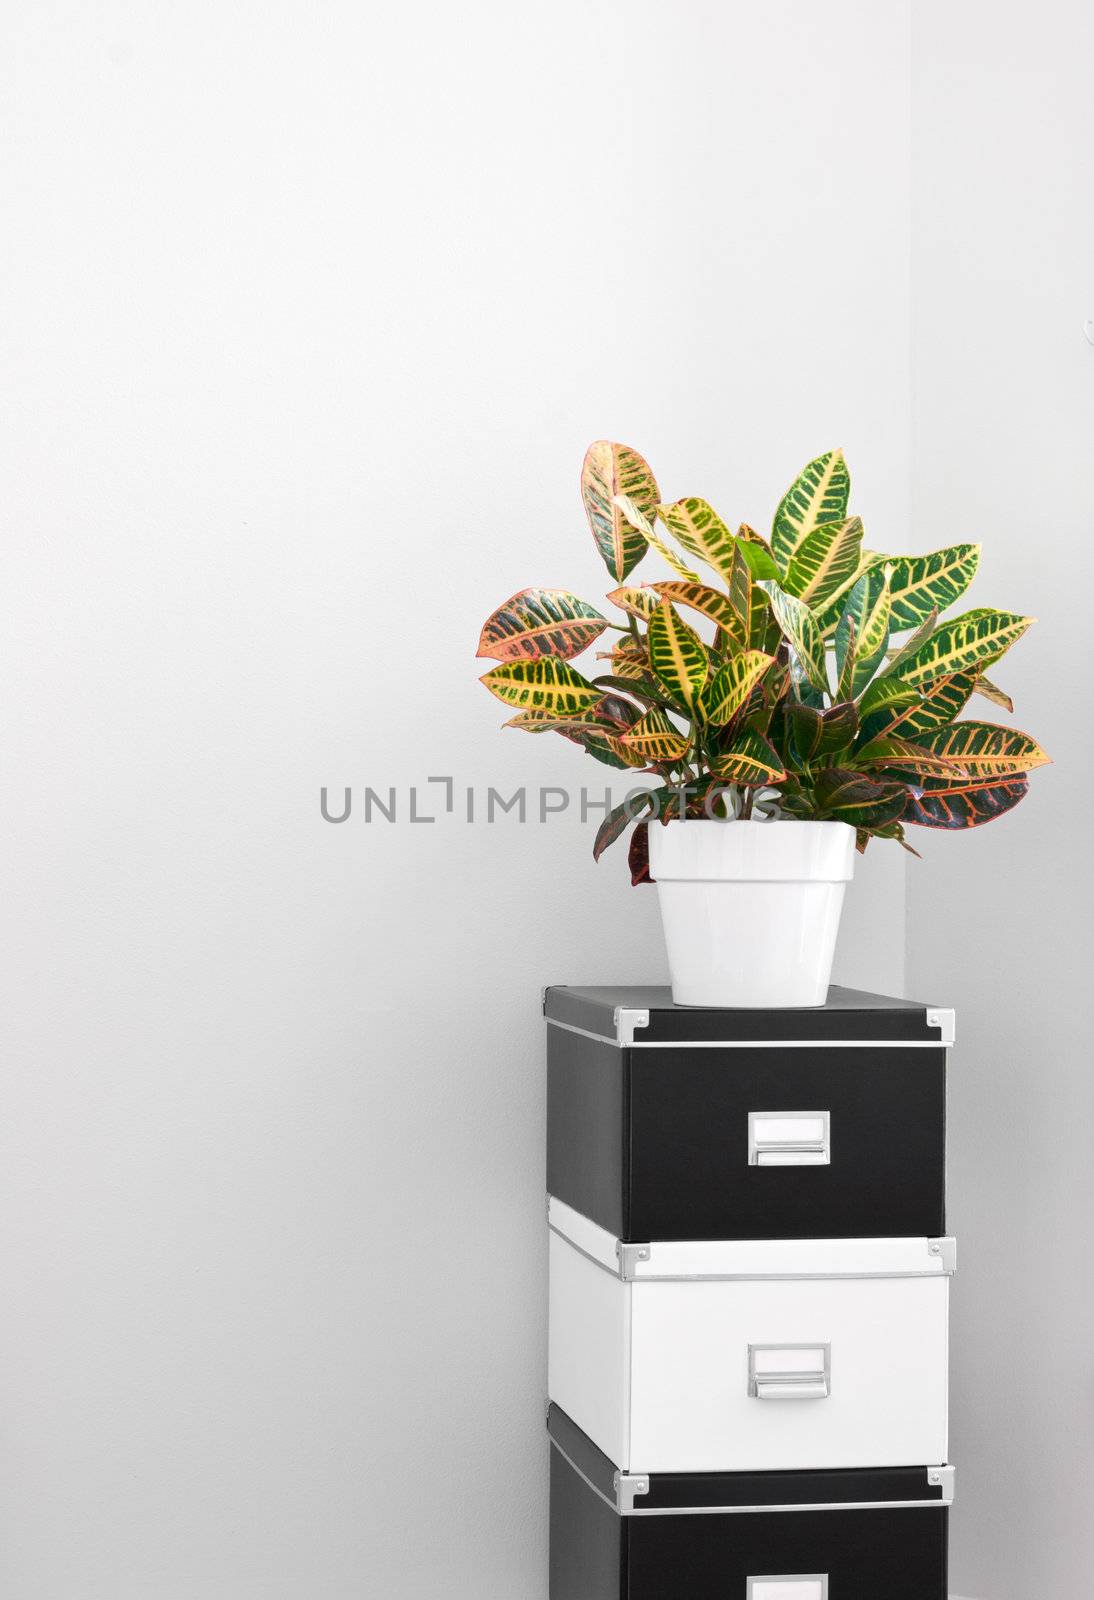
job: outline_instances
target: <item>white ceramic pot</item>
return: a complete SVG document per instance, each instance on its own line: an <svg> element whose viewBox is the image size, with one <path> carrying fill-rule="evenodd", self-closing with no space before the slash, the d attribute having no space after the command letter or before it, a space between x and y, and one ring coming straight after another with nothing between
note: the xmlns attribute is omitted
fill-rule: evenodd
<svg viewBox="0 0 1094 1600"><path fill-rule="evenodd" d="M826 1000L845 890L854 870L855 830L844 823L824 821L754 821L693 819L649 826L650 872L657 885L675 1002L682 1005L734 1008L821 1006Z"/></svg>

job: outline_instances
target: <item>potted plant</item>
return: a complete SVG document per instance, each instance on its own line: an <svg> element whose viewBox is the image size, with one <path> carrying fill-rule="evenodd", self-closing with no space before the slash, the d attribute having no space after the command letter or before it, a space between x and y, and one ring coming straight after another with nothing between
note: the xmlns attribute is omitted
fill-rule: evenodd
<svg viewBox="0 0 1094 1600"><path fill-rule="evenodd" d="M987 674L1033 619L981 606L943 620L977 571L981 547L964 543L917 556L888 556L863 547L863 522L849 512L850 478L842 451L829 451L807 464L778 503L769 540L744 524L735 533L703 498L663 502L652 470L637 450L600 440L585 454L580 487L592 534L616 587L606 596L620 614L616 622L566 590L533 588L514 594L485 621L477 654L494 662L481 681L515 713L507 724L531 733L556 732L609 767L647 774L652 782L613 809L596 832L594 858L633 826L629 855L633 883L657 882L676 1002L713 1006L812 1006L825 1002L845 887L859 852L875 837L906 843L906 825L953 829L976 827L1010 810L1027 793L1027 773L1049 759L1028 734L974 717L958 720L973 696L1014 709ZM672 572L637 584L630 575L650 551ZM599 642L596 670L582 674L571 663Z"/></svg>

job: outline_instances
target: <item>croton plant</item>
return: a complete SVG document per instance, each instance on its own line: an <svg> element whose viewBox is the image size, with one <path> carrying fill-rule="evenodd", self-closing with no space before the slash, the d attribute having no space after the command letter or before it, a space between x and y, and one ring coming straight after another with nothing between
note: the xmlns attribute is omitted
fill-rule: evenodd
<svg viewBox="0 0 1094 1600"><path fill-rule="evenodd" d="M975 694L1012 712L1011 699L985 675L1033 621L1019 614L980 606L941 621L941 614L963 596L978 569L980 545L958 544L923 555L889 556L864 548L863 523L849 512L850 476L842 451L831 450L807 464L776 508L770 540L743 524L734 533L706 500L691 497L664 504L652 470L637 450L600 440L585 453L580 489L594 540L616 586L607 596L623 620L615 621L565 589L528 588L505 600L483 626L478 654L496 662L480 681L516 713L506 725L533 733L556 732L610 767L649 774L652 785L609 812L593 843L596 857L635 822L629 860L634 882L648 880L647 821L706 816L839 820L854 826L861 851L873 836L906 842L905 824L957 830L977 826L1010 810L1027 792L1027 774L1049 758L1026 733L977 718L957 720ZM675 575L636 584L630 575L652 551ZM571 662L598 643L597 667L581 672Z"/></svg>

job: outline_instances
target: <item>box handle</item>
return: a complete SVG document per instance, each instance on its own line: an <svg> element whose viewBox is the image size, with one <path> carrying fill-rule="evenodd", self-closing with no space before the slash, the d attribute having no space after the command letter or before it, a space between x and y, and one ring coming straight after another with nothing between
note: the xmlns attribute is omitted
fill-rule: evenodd
<svg viewBox="0 0 1094 1600"><path fill-rule="evenodd" d="M799 1575L757 1576L748 1578L747 1600L828 1600L828 1574L823 1574Z"/></svg>
<svg viewBox="0 0 1094 1600"><path fill-rule="evenodd" d="M831 1346L827 1343L763 1345L750 1344L748 1348L749 1360L748 1395L761 1400L815 1400L828 1398L831 1392Z"/></svg>
<svg viewBox="0 0 1094 1600"><path fill-rule="evenodd" d="M761 1167L829 1165L831 1160L831 1120L830 1111L750 1111L748 1119L748 1164Z"/></svg>

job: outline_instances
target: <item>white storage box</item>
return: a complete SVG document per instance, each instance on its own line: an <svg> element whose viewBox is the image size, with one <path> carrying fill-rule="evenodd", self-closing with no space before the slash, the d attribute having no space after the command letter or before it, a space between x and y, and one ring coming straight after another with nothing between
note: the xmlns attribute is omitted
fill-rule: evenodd
<svg viewBox="0 0 1094 1600"><path fill-rule="evenodd" d="M948 1278L955 1268L956 1242L946 1237L624 1243L553 1198L548 1204L550 1231L549 1396L622 1471L641 1474L921 1466L947 1462Z"/></svg>

